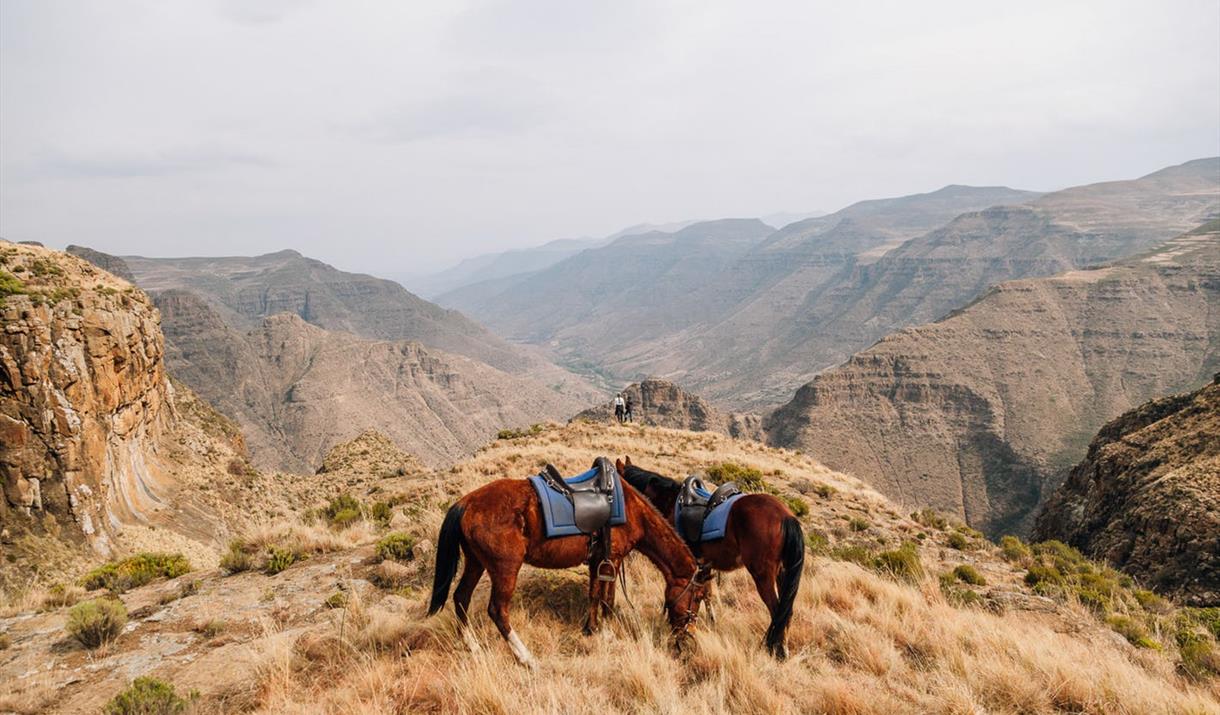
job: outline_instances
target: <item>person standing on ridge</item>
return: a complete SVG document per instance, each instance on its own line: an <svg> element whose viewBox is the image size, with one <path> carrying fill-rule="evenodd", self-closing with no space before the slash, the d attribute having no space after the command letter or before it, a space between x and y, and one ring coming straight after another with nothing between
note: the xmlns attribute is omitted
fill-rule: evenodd
<svg viewBox="0 0 1220 715"><path fill-rule="evenodd" d="M626 408L626 403L622 394L623 393L618 393L615 398L614 403L615 420L621 424L624 420L624 415Z"/></svg>
<svg viewBox="0 0 1220 715"><path fill-rule="evenodd" d="M625 395L624 402L624 422L633 422L632 404L632 400L629 393Z"/></svg>

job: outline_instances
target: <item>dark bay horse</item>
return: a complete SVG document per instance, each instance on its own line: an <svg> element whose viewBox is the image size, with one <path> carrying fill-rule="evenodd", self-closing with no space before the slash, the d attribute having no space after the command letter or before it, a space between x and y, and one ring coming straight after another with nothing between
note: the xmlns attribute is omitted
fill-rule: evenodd
<svg viewBox="0 0 1220 715"><path fill-rule="evenodd" d="M536 667L532 655L513 630L509 620L509 605L522 563L542 568L569 568L587 562L590 537L583 535L546 538L539 499L531 483L523 479L498 479L465 495L447 512L438 536L435 574L429 616L444 608L461 554L465 561L464 571L453 594L455 612L469 643L468 610L474 589L485 570L490 577L492 590L488 606L489 615L521 664ZM665 581L664 602L675 645L680 648L686 641L707 586L695 580L697 565L689 548L652 505L627 484L623 485L625 524L612 527L608 558L619 572L626 554L637 549L659 569ZM599 629L598 612L613 603L613 583L600 580L590 573L590 604L585 629L588 634Z"/></svg>
<svg viewBox="0 0 1220 715"><path fill-rule="evenodd" d="M784 503L771 494L746 494L731 505L723 538L698 545L696 549L700 565L719 571L730 571L744 566L753 579L759 595L771 614L771 622L765 636L766 647L777 658L786 658L785 634L792 616L794 602L799 588L804 558L804 537L799 521ZM616 467L623 478L657 507L672 530L674 507L682 485L677 481L633 465L629 458L616 461Z"/></svg>

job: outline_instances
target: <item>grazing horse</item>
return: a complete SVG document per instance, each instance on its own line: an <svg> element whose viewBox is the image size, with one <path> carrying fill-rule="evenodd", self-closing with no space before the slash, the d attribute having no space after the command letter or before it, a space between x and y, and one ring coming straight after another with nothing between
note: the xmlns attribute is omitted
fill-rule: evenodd
<svg viewBox="0 0 1220 715"><path fill-rule="evenodd" d="M785 636L793 611L793 605L799 588L804 558L804 538L800 523L785 504L771 494L746 494L731 505L723 538L695 545L700 566L719 571L730 571L744 566L753 579L758 593L772 615L765 637L766 648L776 657L782 659L787 656ZM629 458L617 460L616 467L623 478L657 507L672 529L675 504L682 485L677 481L633 465Z"/></svg>
<svg viewBox="0 0 1220 715"><path fill-rule="evenodd" d="M513 630L509 620L509 605L522 563L549 569L569 568L587 562L590 537L581 535L546 538L540 499L528 480L498 479L467 494L448 510L439 532L434 580L429 616L443 608L457 570L460 553L465 559L464 571L453 594L455 612L468 643L474 644L466 627L471 596L484 571L488 572L492 586L487 612L519 661L532 668L537 666L531 653ZM625 483L623 492L626 523L612 527L608 557L618 574L627 553L637 549L659 569L665 580L664 603L676 648L684 646L707 586L696 579L697 565L689 548L652 505ZM590 572L590 601L585 633L598 631L598 608L608 611L613 599L613 581L606 582Z"/></svg>

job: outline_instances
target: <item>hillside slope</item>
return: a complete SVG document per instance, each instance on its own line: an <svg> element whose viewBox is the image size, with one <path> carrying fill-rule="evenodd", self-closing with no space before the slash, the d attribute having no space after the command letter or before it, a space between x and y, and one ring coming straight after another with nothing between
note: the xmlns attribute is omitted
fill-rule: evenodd
<svg viewBox="0 0 1220 715"><path fill-rule="evenodd" d="M830 465L863 478L900 503L928 505L959 516L990 534L1027 531L1038 506L1082 455L1089 439L1104 422L1150 398L1198 386L1220 368L1220 227L1214 223L1161 245L1157 251L1103 268L1070 272L1058 277L1005 282L942 321L895 333L804 385L789 403L768 416L765 426L770 443L809 451Z"/></svg>
<svg viewBox="0 0 1220 715"><path fill-rule="evenodd" d="M288 312L270 316L249 332L241 333L227 326L205 302L186 291L173 290L153 294L162 312L169 368L221 411L237 421L246 435L255 464L265 469L312 473L330 448L366 430L376 430L430 465L438 466L468 455L502 429L567 416L576 410L576 401L529 377L499 370L463 356L450 354L410 341L369 340L336 330L323 330Z"/></svg>
<svg viewBox="0 0 1220 715"><path fill-rule="evenodd" d="M1220 685L1204 659L1215 654L1215 640L1184 611L1143 612L1129 590L1116 586L1115 599L1129 605L1128 640L1093 614L1062 593L1025 586L1026 574L1043 559L1078 558L1061 549L1002 552L967 531L922 515L915 522L857 481L826 469L804 456L710 434L651 428L572 424L520 439L499 441L451 470L353 489L352 496L389 498L391 528L415 540L410 553L382 562L372 542L386 531L364 520L341 530L280 523L252 533L245 542L300 551L301 557L279 573L201 571L120 594L132 623L106 648L89 652L62 635L67 609L56 604L0 619L10 647L0 651L0 708L29 712L94 713L137 676L154 676L183 693L198 690L198 709L231 712L695 712L879 714L939 712L1141 714L1220 713ZM471 654L456 634L451 613L425 618L434 537L446 508L456 496L500 476L523 477L546 459L568 473L585 468L596 455L621 455L675 477L727 460L759 472L770 489L808 505L802 521L812 544L789 638L792 657L780 663L766 655L759 642L768 617L744 572L730 573L717 586L716 623L700 620L693 651L678 659L666 648L658 574L641 557L628 560L630 600L597 638L580 636L586 578L582 569L551 571L523 568L513 603L515 629L541 661L537 672L518 666L481 609L487 597L486 578L475 592L472 621L481 650ZM873 560L902 544L908 566L896 572ZM1174 634L1189 634L1203 655L1179 652ZM1164 631L1153 637L1129 630L1145 618ZM973 568L972 586L951 575L962 566ZM377 449L373 441L348 453Z"/></svg>
<svg viewBox="0 0 1220 715"><path fill-rule="evenodd" d="M1212 382L1196 392L1150 401L1106 424L1091 443L1086 457L1047 502L1038 517L1035 535L1039 538L1056 538L1071 544L1092 557L1106 561L1182 601L1201 606L1220 606L1220 374Z"/></svg>

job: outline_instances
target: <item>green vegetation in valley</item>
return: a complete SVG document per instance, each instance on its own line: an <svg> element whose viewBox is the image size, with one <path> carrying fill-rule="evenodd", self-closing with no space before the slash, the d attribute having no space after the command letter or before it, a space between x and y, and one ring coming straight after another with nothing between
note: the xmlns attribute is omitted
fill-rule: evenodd
<svg viewBox="0 0 1220 715"><path fill-rule="evenodd" d="M172 553L153 553L145 552L122 560L105 564L90 571L81 580L81 585L88 590L105 588L118 593L147 584L157 578L174 578L190 571L192 566L182 554Z"/></svg>

